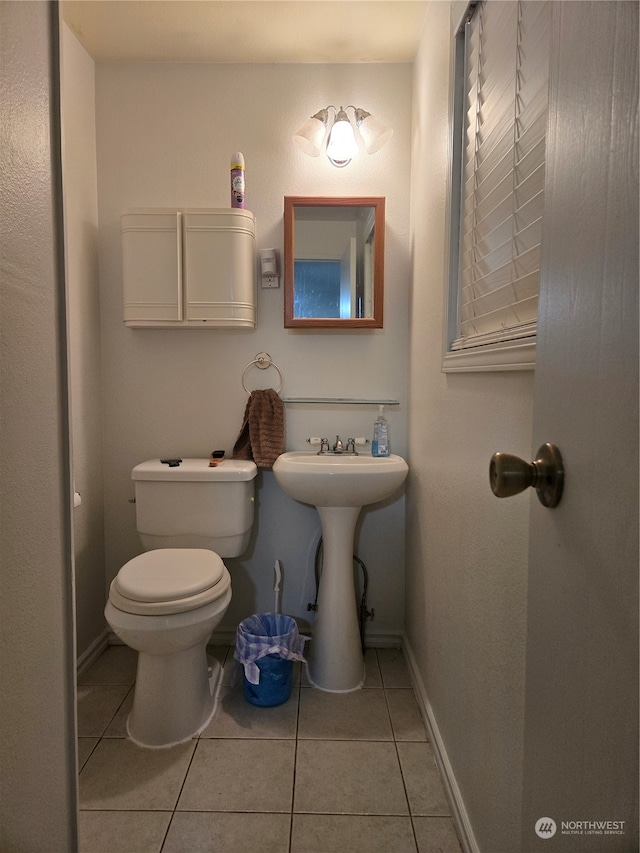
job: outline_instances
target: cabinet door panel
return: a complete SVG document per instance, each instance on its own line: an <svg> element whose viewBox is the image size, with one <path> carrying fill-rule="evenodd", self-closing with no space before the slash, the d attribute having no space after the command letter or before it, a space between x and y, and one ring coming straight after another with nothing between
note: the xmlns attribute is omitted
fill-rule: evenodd
<svg viewBox="0 0 640 853"><path fill-rule="evenodd" d="M215 326L236 326L256 327L256 286L254 221L252 213L237 211L194 212L186 212L184 237L186 309L186 318L190 325L199 323Z"/></svg>
<svg viewBox="0 0 640 853"><path fill-rule="evenodd" d="M124 308L124 320L128 325L157 321L168 321L181 322L183 318L182 295L181 214L177 212L148 212L125 213L122 217L123 282Z"/></svg>

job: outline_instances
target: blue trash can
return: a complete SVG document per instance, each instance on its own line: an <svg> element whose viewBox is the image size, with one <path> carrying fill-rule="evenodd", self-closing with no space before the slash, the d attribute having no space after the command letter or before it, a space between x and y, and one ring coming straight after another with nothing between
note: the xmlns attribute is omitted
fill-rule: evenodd
<svg viewBox="0 0 640 853"><path fill-rule="evenodd" d="M278 654L270 654L255 662L260 672L258 684L252 684L243 672L243 690L245 699L252 704L264 707L273 707L284 703L290 698L292 687L292 679L293 661L281 658Z"/></svg>
<svg viewBox="0 0 640 853"><path fill-rule="evenodd" d="M304 660L303 652L305 641L309 638L299 635L296 620L283 614L276 613L254 614L242 621L237 628L235 658L243 667L243 686L245 699L252 704L264 707L272 707L282 704L288 700L291 694L293 660Z"/></svg>

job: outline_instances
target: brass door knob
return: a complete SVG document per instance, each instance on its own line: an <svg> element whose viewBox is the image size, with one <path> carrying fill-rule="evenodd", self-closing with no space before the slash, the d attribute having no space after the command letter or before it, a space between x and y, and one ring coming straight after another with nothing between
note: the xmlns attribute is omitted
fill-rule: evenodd
<svg viewBox="0 0 640 853"><path fill-rule="evenodd" d="M536 458L531 464L516 456L498 451L491 458L489 473L491 489L494 495L502 498L516 495L531 486L535 488L541 504L549 509L558 505L562 496L564 473L562 457L557 447L547 443L539 448Z"/></svg>

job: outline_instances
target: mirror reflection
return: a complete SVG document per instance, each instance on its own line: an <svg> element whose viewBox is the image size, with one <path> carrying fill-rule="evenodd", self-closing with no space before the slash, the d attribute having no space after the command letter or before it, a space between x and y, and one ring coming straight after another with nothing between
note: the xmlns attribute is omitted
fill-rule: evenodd
<svg viewBox="0 0 640 853"><path fill-rule="evenodd" d="M382 327L384 223L384 198L325 198L285 197L285 327Z"/></svg>
<svg viewBox="0 0 640 853"><path fill-rule="evenodd" d="M375 243L375 209L371 207L313 207L299 207L295 215L294 276L294 316L302 318L321 317L346 319L351 318L371 317L373 313L373 250Z"/></svg>

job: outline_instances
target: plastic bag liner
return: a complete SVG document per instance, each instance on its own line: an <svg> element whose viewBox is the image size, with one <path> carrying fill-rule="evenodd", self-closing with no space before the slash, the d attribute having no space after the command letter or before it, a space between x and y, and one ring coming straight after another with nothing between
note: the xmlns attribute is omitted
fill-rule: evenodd
<svg viewBox="0 0 640 853"><path fill-rule="evenodd" d="M309 638L299 634L297 624L293 618L279 613L254 614L238 624L234 657L244 667L244 688L245 698L254 704L267 706L281 704L287 700L291 692L291 678L292 664L294 660L304 661L304 644Z"/></svg>

